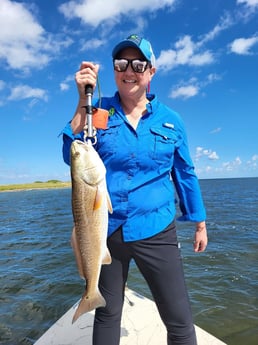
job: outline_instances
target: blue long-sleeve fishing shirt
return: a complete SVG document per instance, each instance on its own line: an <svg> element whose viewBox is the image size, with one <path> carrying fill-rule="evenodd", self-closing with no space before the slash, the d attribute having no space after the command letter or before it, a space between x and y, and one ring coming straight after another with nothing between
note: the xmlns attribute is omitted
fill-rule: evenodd
<svg viewBox="0 0 258 345"><path fill-rule="evenodd" d="M190 157L184 125L179 115L168 107L158 101L154 95L148 95L147 113L141 117L136 130L128 122L120 104L118 92L114 97L105 97L101 99L101 108L109 110L108 128L104 130L100 129L97 132L97 143L95 147L104 163L107 171L106 178L114 212L109 215L108 237L122 225L124 241L133 241L150 237L160 232L175 218L176 210L174 190L174 185L179 198L179 204L182 214L179 220L192 221L196 222L205 220L206 216L198 180ZM73 133L69 122L63 131L63 159L69 165L70 153L70 147L73 140L78 139L83 140L83 132L77 135Z"/></svg>

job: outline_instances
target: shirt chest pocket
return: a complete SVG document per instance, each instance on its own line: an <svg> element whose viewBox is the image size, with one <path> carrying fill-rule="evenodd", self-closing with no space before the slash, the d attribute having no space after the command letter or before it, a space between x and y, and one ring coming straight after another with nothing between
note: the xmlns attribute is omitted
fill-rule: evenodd
<svg viewBox="0 0 258 345"><path fill-rule="evenodd" d="M155 127L151 127L150 130L152 139L151 150L151 158L157 161L162 162L173 159L175 149L177 146L178 141L178 137L176 132L173 128Z"/></svg>
<svg viewBox="0 0 258 345"><path fill-rule="evenodd" d="M102 158L104 158L111 155L117 151L118 145L118 135L120 127L122 123L121 119L118 121L112 121L112 124L109 125L107 129L103 130L99 130L98 138L97 149Z"/></svg>

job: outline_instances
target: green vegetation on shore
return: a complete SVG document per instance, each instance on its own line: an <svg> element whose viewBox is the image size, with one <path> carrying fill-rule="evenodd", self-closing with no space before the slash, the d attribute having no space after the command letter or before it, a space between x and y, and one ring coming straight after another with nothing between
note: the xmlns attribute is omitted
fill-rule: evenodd
<svg viewBox="0 0 258 345"><path fill-rule="evenodd" d="M71 186L71 183L69 182L65 182L57 180L51 180L44 182L40 181L36 181L32 183L19 184L1 185L0 186L0 192L3 191L12 191L19 190L38 189L58 188L66 188Z"/></svg>

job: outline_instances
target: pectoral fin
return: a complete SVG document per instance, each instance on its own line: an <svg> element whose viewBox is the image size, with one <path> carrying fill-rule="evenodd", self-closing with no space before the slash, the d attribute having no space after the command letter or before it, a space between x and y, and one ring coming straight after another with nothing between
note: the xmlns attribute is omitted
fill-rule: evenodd
<svg viewBox="0 0 258 345"><path fill-rule="evenodd" d="M111 213L112 215L113 211L111 200L108 191L106 194L107 200L107 204L109 212L110 213Z"/></svg>
<svg viewBox="0 0 258 345"><path fill-rule="evenodd" d="M103 193L99 187L97 187L97 189L94 203L93 208L93 210L96 210L100 208L102 204L103 200Z"/></svg>

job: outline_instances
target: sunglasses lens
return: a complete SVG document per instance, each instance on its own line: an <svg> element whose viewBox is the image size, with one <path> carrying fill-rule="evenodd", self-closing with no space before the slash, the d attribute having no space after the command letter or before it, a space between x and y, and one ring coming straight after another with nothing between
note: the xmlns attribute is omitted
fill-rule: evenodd
<svg viewBox="0 0 258 345"><path fill-rule="evenodd" d="M130 62L132 68L134 72L139 73L143 73L146 71L148 64L149 63L145 60L133 59L132 60L126 59L114 59L113 63L114 65L114 69L118 72L125 72L127 69Z"/></svg>
<svg viewBox="0 0 258 345"><path fill-rule="evenodd" d="M147 68L148 62L146 61L136 60L132 60L131 64L133 71L137 73L141 73L145 72L146 68Z"/></svg>
<svg viewBox="0 0 258 345"><path fill-rule="evenodd" d="M125 59L115 59L114 62L114 69L119 72L123 72L126 71L127 68L129 64L129 61Z"/></svg>

